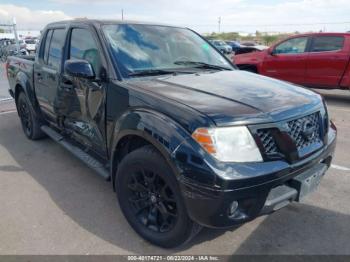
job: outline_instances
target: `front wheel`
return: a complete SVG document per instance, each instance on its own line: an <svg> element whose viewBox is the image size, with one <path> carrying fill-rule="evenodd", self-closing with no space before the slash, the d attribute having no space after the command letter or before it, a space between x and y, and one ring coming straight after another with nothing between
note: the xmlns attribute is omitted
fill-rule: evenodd
<svg viewBox="0 0 350 262"><path fill-rule="evenodd" d="M116 175L116 186L119 203L124 214L129 223L137 233L150 242L161 247L170 248L178 246L188 241L199 232L201 227L190 219L187 213L176 178L167 163L156 149L151 146L145 146L129 153L121 162Z"/></svg>

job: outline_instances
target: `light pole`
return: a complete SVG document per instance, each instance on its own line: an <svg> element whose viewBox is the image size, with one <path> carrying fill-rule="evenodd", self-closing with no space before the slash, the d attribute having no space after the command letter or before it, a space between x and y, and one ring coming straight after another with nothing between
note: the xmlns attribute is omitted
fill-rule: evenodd
<svg viewBox="0 0 350 262"><path fill-rule="evenodd" d="M218 20L218 31L220 34L221 21L221 17L219 17Z"/></svg>
<svg viewBox="0 0 350 262"><path fill-rule="evenodd" d="M20 48L18 36L17 32L16 21L15 16L13 19L13 26L15 39L16 43L17 51L18 55L20 52Z"/></svg>

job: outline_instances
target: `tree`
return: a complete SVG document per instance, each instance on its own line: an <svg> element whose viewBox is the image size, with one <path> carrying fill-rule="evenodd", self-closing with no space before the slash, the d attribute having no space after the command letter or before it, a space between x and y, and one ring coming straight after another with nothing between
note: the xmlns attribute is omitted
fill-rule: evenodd
<svg viewBox="0 0 350 262"><path fill-rule="evenodd" d="M2 28L0 28L0 33L4 33L6 31Z"/></svg>
<svg viewBox="0 0 350 262"><path fill-rule="evenodd" d="M268 44L268 46L277 41L280 38L276 35L265 35L261 37L263 38L262 39L267 46Z"/></svg>

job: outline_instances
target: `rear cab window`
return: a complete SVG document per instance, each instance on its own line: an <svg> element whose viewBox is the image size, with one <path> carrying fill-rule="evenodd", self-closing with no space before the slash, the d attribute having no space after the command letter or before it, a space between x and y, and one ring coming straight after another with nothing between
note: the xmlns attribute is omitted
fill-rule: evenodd
<svg viewBox="0 0 350 262"><path fill-rule="evenodd" d="M64 45L65 39L65 30L63 29L54 29L51 40L48 55L48 59L47 64L54 69L57 70L59 69L61 65L62 55L62 50Z"/></svg>
<svg viewBox="0 0 350 262"><path fill-rule="evenodd" d="M47 32L45 39L43 41L43 45L40 49L40 53L39 58L42 60L43 64L47 65L53 69L58 71L61 65L62 57L62 52L65 41L65 29L58 28L60 29L49 29Z"/></svg>
<svg viewBox="0 0 350 262"><path fill-rule="evenodd" d="M317 36L313 38L313 39L311 47L310 52L325 52L342 50L344 45L344 37L342 36Z"/></svg>
<svg viewBox="0 0 350 262"><path fill-rule="evenodd" d="M54 30L48 30L45 39L43 41L43 46L41 47L40 54L40 58L44 63L45 65L47 62L47 60L49 48L50 43L53 31Z"/></svg>

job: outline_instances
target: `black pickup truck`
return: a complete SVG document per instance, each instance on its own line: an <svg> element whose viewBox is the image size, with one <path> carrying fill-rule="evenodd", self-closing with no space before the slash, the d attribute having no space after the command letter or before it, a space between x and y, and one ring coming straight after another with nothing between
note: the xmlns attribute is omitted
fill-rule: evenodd
<svg viewBox="0 0 350 262"><path fill-rule="evenodd" d="M331 163L335 149L336 129L328 115L326 105L321 96L309 90L284 82L250 73L237 70L229 60L198 34L186 28L164 25L120 21L74 20L49 24L43 32L36 57L9 57L6 65L11 94L15 100L25 135L33 140L49 136L75 155L106 179L111 181L123 213L130 224L142 237L155 244L164 247L174 247L187 241L203 227L223 228L246 222L260 215L272 212L294 201L298 201L316 188Z"/></svg>

